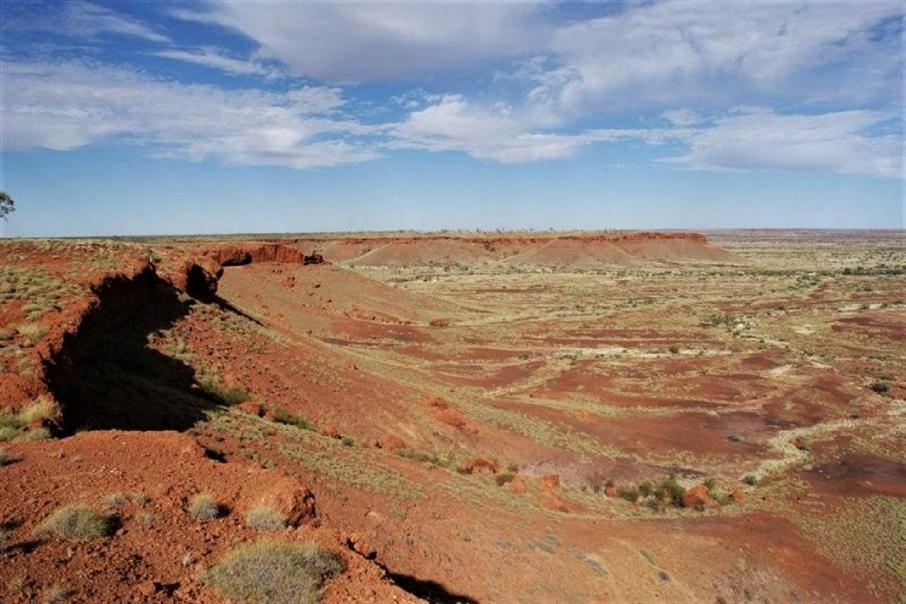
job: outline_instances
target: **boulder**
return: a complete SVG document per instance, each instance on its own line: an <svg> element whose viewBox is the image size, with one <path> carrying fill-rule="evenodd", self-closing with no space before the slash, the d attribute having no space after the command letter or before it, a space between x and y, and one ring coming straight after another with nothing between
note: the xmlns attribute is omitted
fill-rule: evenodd
<svg viewBox="0 0 906 604"><path fill-rule="evenodd" d="M684 507L702 510L707 507L711 507L716 503L712 497L708 488L703 483L686 490L682 497Z"/></svg>
<svg viewBox="0 0 906 604"><path fill-rule="evenodd" d="M287 479L278 481L262 494L252 507L269 507L280 513L285 519L288 526L298 526L304 524L314 524L316 520L315 496L311 491L295 481Z"/></svg>

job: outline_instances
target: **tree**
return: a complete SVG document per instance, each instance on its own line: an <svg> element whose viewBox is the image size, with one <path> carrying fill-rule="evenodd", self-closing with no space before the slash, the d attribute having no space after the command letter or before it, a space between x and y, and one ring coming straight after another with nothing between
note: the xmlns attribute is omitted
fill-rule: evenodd
<svg viewBox="0 0 906 604"><path fill-rule="evenodd" d="M7 215L15 211L15 204L13 199L4 191L0 191L0 216L3 220L7 220Z"/></svg>

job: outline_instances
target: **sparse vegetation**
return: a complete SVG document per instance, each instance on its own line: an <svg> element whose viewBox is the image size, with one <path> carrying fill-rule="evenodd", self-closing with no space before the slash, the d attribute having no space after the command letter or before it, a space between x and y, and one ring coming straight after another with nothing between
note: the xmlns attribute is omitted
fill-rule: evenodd
<svg viewBox="0 0 906 604"><path fill-rule="evenodd" d="M76 504L57 509L37 526L34 531L36 536L54 535L60 538L71 540L88 540L108 536L112 530L113 523L110 517L85 504Z"/></svg>
<svg viewBox="0 0 906 604"><path fill-rule="evenodd" d="M275 509L271 507L263 506L259 506L251 509L247 514L245 518L246 525L257 530L264 531L276 531L281 530L287 526L287 522L285 516Z"/></svg>
<svg viewBox="0 0 906 604"><path fill-rule="evenodd" d="M201 520L209 520L217 518L221 516L223 512L223 508L211 493L203 492L193 496L189 501L188 508L188 512L195 518Z"/></svg>
<svg viewBox="0 0 906 604"><path fill-rule="evenodd" d="M313 604L319 601L324 582L343 571L343 564L339 557L315 544L265 539L242 545L226 555L204 575L204 581L222 596L238 602L286 604Z"/></svg>

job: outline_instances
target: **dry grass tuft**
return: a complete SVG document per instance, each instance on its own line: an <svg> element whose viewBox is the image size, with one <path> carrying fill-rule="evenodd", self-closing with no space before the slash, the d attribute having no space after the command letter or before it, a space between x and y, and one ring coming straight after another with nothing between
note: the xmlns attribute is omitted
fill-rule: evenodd
<svg viewBox="0 0 906 604"><path fill-rule="evenodd" d="M41 536L52 534L64 539L75 540L85 540L99 538L109 535L113 527L112 519L108 516L103 514L84 504L76 504L57 509L34 529L34 535Z"/></svg>
<svg viewBox="0 0 906 604"><path fill-rule="evenodd" d="M208 520L217 518L221 516L223 511L222 507L216 500L213 495L207 492L203 492L192 497L189 501L188 511L194 517L201 520Z"/></svg>
<svg viewBox="0 0 906 604"><path fill-rule="evenodd" d="M241 545L226 555L204 575L204 581L222 596L238 602L288 604L314 604L320 600L322 586L325 580L343 571L342 560L335 554L325 550L315 544L262 539L256 542Z"/></svg>

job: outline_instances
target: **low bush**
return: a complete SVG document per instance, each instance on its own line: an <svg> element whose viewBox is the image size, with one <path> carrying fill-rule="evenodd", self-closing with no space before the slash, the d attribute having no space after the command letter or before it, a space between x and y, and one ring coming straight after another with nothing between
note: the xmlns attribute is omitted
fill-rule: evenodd
<svg viewBox="0 0 906 604"><path fill-rule="evenodd" d="M281 530L287 526L287 522L285 516L277 510L273 508L264 506L259 506L250 510L247 514L245 518L246 525L257 530L266 531L277 531Z"/></svg>
<svg viewBox="0 0 906 604"><path fill-rule="evenodd" d="M35 536L43 536L51 534L64 539L77 540L86 540L108 536L112 530L113 524L112 518L84 504L76 504L57 509L34 529Z"/></svg>
<svg viewBox="0 0 906 604"><path fill-rule="evenodd" d="M886 381L879 380L871 384L870 388L875 392L882 395L887 394L889 390L889 385Z"/></svg>
<svg viewBox="0 0 906 604"><path fill-rule="evenodd" d="M205 573L203 581L224 597L237 602L288 604L314 604L320 600L323 583L343 570L342 560L335 554L325 550L313 543L304 543L262 539L255 542L241 545L226 555Z"/></svg>

